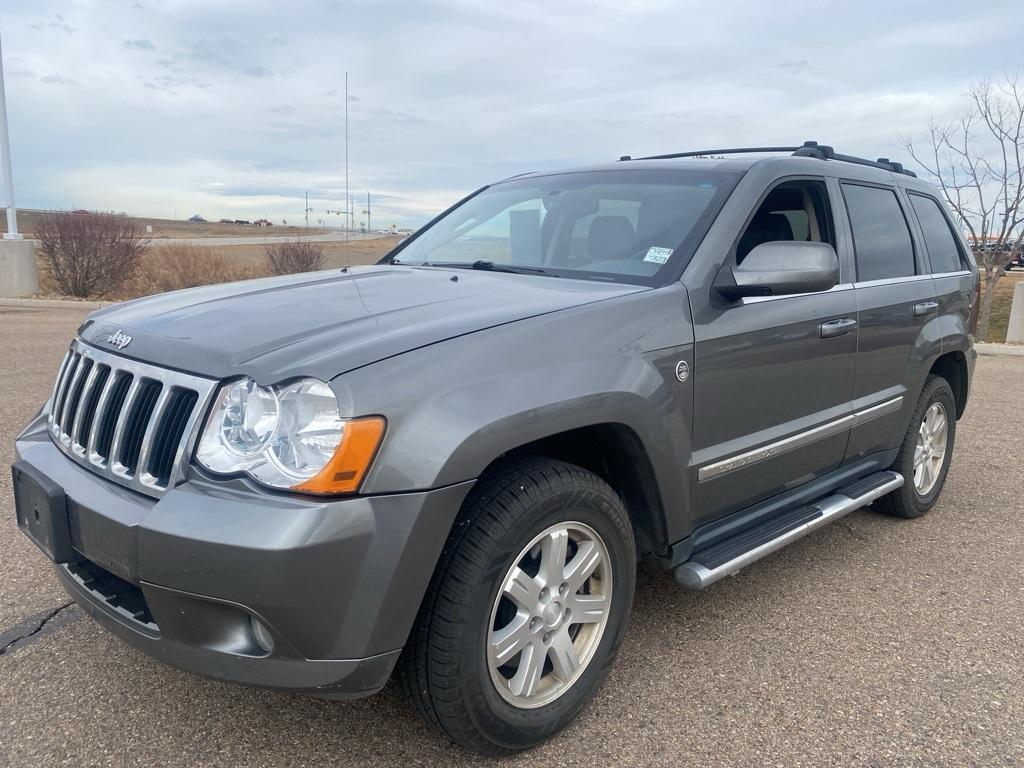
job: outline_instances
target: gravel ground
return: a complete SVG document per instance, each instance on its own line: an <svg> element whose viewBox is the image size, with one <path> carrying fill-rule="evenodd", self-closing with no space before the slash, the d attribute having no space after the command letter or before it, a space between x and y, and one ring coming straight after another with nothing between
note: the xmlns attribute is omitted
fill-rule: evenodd
<svg viewBox="0 0 1024 768"><path fill-rule="evenodd" d="M981 357L971 404L958 430L956 457L942 500L928 517L914 522L894 521L869 511L856 512L698 595L682 592L665 572L641 573L632 626L608 682L584 716L560 737L506 765L769 766L1024 765L1024 508L1019 461L1024 452L1024 412L1008 397L1024 383L1024 358ZM54 615L37 633L10 646L0 659L0 765L302 766L307 765L477 765L489 762L453 748L418 722L390 685L381 695L360 702L334 703L216 683L165 667L111 637L68 602L44 558L15 528L9 482L0 491L0 649ZM46 397L64 347L85 312L72 310L0 309L0 463L10 463L14 434Z"/></svg>

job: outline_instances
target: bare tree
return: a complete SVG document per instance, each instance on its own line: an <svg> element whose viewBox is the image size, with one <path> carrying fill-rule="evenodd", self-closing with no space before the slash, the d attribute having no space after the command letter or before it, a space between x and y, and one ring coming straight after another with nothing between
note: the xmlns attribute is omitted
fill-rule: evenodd
<svg viewBox="0 0 1024 768"><path fill-rule="evenodd" d="M77 213L60 211L43 214L39 219L35 234L45 259L60 289L66 294L77 297L103 296L108 294L133 274L139 259L148 242L144 235L143 225L138 221L122 214L106 213Z"/></svg>
<svg viewBox="0 0 1024 768"><path fill-rule="evenodd" d="M307 241L296 240L270 244L266 245L266 256L272 271L280 275L302 272L314 271L322 268L324 257L323 246Z"/></svg>
<svg viewBox="0 0 1024 768"><path fill-rule="evenodd" d="M1008 264L1020 252L1022 245L1021 226L1024 220L1024 78L1019 74L1005 74L1000 81L983 80L972 86L967 95L967 107L955 118L930 120L927 148L919 150L910 135L902 138L902 146L939 186L967 232L977 261L984 270L985 282L981 298L978 337L983 340L987 334L993 293Z"/></svg>

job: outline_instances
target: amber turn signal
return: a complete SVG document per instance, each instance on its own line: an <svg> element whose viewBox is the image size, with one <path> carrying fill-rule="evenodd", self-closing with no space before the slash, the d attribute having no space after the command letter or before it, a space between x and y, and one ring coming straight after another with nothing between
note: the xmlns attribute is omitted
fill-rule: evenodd
<svg viewBox="0 0 1024 768"><path fill-rule="evenodd" d="M292 490L315 494L336 494L351 493L357 491L365 473L373 459L385 431L385 419L375 416L357 419L346 422L344 434L331 460L318 474L301 484L293 486Z"/></svg>

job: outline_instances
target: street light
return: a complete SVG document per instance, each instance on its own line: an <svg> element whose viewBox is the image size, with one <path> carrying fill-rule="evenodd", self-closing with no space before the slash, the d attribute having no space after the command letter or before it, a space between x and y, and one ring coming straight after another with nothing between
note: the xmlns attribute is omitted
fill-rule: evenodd
<svg viewBox="0 0 1024 768"><path fill-rule="evenodd" d="M3 68L2 49L0 47L0 163L2 167L4 200L7 216L7 231L4 235L4 239L19 240L23 237L18 233L13 181L6 103Z"/></svg>

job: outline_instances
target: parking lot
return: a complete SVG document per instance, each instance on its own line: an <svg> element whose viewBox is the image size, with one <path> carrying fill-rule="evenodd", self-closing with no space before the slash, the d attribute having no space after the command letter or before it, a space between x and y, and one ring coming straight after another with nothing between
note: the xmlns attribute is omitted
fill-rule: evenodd
<svg viewBox="0 0 1024 768"><path fill-rule="evenodd" d="M668 573L642 572L631 627L608 682L586 713L561 736L507 765L819 766L824 765L1018 765L1024 761L1024 496L1021 492L1024 414L1015 401L1024 383L1024 357L979 357L970 407L958 427L956 456L941 502L919 522L895 521L868 510L856 512L698 595L679 590ZM0 630L0 672L0 765L250 765L479 765L486 760L457 750L427 729L402 702L394 685L367 701L336 703L228 685L191 676L147 658L105 632L69 603L44 557L16 529L9 479L0 488ZM13 436L47 397L63 350L86 311L71 304L61 309L0 308L0 462L13 460Z"/></svg>

